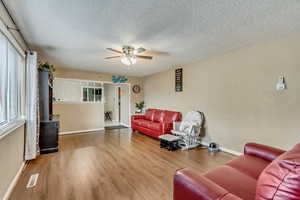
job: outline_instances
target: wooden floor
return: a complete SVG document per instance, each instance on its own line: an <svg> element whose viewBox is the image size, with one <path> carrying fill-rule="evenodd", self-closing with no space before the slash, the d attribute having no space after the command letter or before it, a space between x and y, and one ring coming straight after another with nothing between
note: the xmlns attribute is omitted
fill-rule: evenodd
<svg viewBox="0 0 300 200"><path fill-rule="evenodd" d="M187 167L192 168L200 172L205 172L226 162L235 157L223 152L215 154L208 153L206 149L198 149L187 151L182 151L170 152L159 147L159 141L138 133L131 134L130 129L123 129L119 130L113 130L100 133L90 133L60 136L60 151L57 153L42 155L37 159L29 163L23 172L11 196L10 200L88 200L92 199L103 200L172 200L172 186L173 176L176 169ZM26 185L31 174L40 173L36 187L30 189L26 189Z"/></svg>

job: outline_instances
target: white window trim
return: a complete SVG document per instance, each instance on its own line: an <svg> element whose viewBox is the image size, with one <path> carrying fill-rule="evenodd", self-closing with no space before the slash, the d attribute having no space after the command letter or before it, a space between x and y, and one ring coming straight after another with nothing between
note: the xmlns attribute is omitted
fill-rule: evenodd
<svg viewBox="0 0 300 200"><path fill-rule="evenodd" d="M5 122L6 123L1 124L0 127L0 140L5 137L10 133L20 127L24 125L26 121L26 118L20 113L18 113L18 117L16 119L10 120L9 117L9 110L10 109L6 110L7 114L7 118ZM4 22L0 19L0 33L1 33L6 37L8 41L12 46L12 47L16 49L17 53L24 59L26 58L26 56L25 52L20 46L12 34L8 31L6 26ZM24 106L26 105L21 105L19 101L20 96L18 96L18 112L20 112L20 106ZM9 87L9 83L7 83L6 85L7 89ZM7 77L9 77L9 72L7 72ZM8 96L7 98L7 103L8 101ZM7 104L6 107L7 109Z"/></svg>
<svg viewBox="0 0 300 200"><path fill-rule="evenodd" d="M10 133L20 127L24 125L26 121L25 118L23 118L18 120L17 120L9 122L9 123L2 126L0 130L0 140L5 137Z"/></svg>
<svg viewBox="0 0 300 200"><path fill-rule="evenodd" d="M81 86L81 102L88 103L99 103L103 102L103 87L91 86ZM83 92L84 88L88 88L87 89L91 88L95 90L97 89L101 89L102 91L101 95L101 99L100 101L96 101L96 96L94 93L94 97L93 101L89 101L89 98L88 101L84 101L83 94Z"/></svg>

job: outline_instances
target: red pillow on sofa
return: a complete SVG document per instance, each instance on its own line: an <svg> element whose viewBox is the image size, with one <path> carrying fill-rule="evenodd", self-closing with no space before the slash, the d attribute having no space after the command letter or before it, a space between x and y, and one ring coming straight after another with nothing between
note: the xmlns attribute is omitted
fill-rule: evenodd
<svg viewBox="0 0 300 200"><path fill-rule="evenodd" d="M286 152L273 161L270 165L267 166L261 174L259 178L257 183L256 196L256 200L265 200L278 199L291 200L300 199L300 142L291 150Z"/></svg>

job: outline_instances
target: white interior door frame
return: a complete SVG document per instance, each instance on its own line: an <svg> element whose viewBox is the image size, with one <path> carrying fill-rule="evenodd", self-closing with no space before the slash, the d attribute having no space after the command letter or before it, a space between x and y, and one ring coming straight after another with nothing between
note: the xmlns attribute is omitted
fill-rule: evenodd
<svg viewBox="0 0 300 200"><path fill-rule="evenodd" d="M121 118L120 120L119 117L119 113L118 114L117 116L118 120L120 123L120 124L124 125L128 127L131 127L131 84L129 83L115 83L108 81L101 81L103 84L103 88L104 86L104 84L110 84L114 86L115 86L115 107L117 107L119 109L118 102L119 104L118 99L118 88L119 88L123 85L124 85L128 87L128 99L129 103L128 108L128 120L129 124L125 124L121 122ZM105 98L105 94L104 92L104 96ZM121 111L118 110L118 112L119 112Z"/></svg>

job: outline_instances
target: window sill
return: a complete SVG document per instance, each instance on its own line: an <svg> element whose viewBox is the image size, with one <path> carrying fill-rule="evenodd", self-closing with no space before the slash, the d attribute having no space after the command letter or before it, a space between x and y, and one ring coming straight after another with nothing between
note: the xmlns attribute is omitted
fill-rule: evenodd
<svg viewBox="0 0 300 200"><path fill-rule="evenodd" d="M18 128L24 125L25 123L25 119L20 119L20 120L13 122L10 123L2 127L1 126L0 135L0 140L2 139L9 134Z"/></svg>

